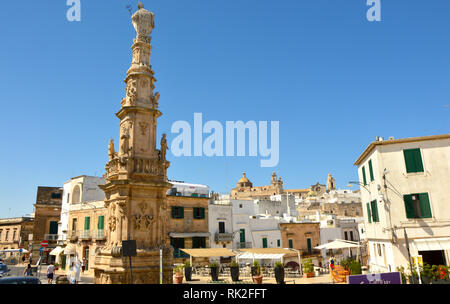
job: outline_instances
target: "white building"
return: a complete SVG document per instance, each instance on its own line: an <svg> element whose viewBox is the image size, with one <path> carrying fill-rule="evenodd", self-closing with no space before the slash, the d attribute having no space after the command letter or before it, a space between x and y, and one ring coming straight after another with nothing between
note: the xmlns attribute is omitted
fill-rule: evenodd
<svg viewBox="0 0 450 304"><path fill-rule="evenodd" d="M69 228L68 217L69 219L69 213L73 205L81 203L86 203L94 201L103 201L105 197L104 192L97 186L105 184L105 180L100 177L82 175L80 176L74 177L64 183L63 190L62 204L60 220L58 224L58 240L59 244L63 244L66 241Z"/></svg>
<svg viewBox="0 0 450 304"><path fill-rule="evenodd" d="M450 235L450 162L450 134L400 139L393 139L385 140L378 138L367 147L355 163L358 169L367 240L370 252L369 265L372 272L395 271L397 267L402 266L409 269L409 259L407 249L408 243L412 256L422 255L424 263L435 265L443 264L449 265ZM405 231L409 240L406 244Z"/></svg>

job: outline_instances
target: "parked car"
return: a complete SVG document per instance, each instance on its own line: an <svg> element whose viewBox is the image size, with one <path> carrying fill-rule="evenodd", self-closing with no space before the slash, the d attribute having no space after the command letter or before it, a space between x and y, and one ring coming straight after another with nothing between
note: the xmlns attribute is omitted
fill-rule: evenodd
<svg viewBox="0 0 450 304"><path fill-rule="evenodd" d="M36 277L9 277L7 278L1 278L0 280L0 284L41 284L41 281Z"/></svg>
<svg viewBox="0 0 450 304"><path fill-rule="evenodd" d="M6 264L0 264L0 278L6 276L10 274L8 273L10 270L7 266Z"/></svg>

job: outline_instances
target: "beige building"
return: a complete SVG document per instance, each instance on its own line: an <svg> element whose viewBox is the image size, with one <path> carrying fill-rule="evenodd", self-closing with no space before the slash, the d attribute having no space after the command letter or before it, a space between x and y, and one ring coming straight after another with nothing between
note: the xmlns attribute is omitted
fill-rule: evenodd
<svg viewBox="0 0 450 304"><path fill-rule="evenodd" d="M278 179L275 172L273 172L271 180L270 185L262 186L256 186L254 187L252 182L247 178L246 173L243 173L243 175L236 185L237 186L230 191L230 199L240 200L251 199L262 199L269 200L270 196L284 194L289 194L293 195L297 198L304 198L311 194L317 195L321 195L327 191L326 185L321 184L318 182L306 189L283 189L283 182L280 176ZM330 185L334 188L334 179L330 181Z"/></svg>
<svg viewBox="0 0 450 304"><path fill-rule="evenodd" d="M0 219L0 250L16 250L22 248L29 251L29 245L31 244L31 240L29 240L30 235L32 235L33 231L34 222L34 218L30 217L19 217L13 218ZM15 257L15 258L19 257L19 254L15 254L11 252L7 252L0 255L0 257L7 258Z"/></svg>
<svg viewBox="0 0 450 304"><path fill-rule="evenodd" d="M33 232L32 251L32 264L36 263L41 255L42 255L41 263L47 263L50 261L54 261L54 257L49 255L49 252L57 247L58 231L58 223L60 219L62 196L63 189L59 187L43 187L39 186L37 190L37 195L36 204L34 204L35 212L35 216ZM48 246L41 251L41 242L44 240L48 241Z"/></svg>
<svg viewBox="0 0 450 304"><path fill-rule="evenodd" d="M299 250L302 258L317 257L321 256L321 251L313 248L321 244L320 233L320 222L302 222L300 223L280 223L281 236L282 248L291 248Z"/></svg>
<svg viewBox="0 0 450 304"><path fill-rule="evenodd" d="M94 273L90 266L93 262L95 257L95 253L97 249L105 245L106 238L105 231L105 219L107 211L104 205L104 201L89 201L91 202L77 203L70 205L68 221L69 225L68 238L64 252L64 256L62 264L70 265L76 256L85 263L85 275L93 275Z"/></svg>
<svg viewBox="0 0 450 304"><path fill-rule="evenodd" d="M405 233L406 232L411 255L422 255L424 263L439 265L443 264L450 265L450 210L448 206L450 202L450 134L400 139L393 139L385 140L378 138L367 147L355 163L358 169L365 222L365 234L367 239L370 258L369 263L371 271L378 272L395 271L398 266L403 266L408 269L409 263Z"/></svg>
<svg viewBox="0 0 450 304"><path fill-rule="evenodd" d="M202 185L182 183L180 182L170 182L174 185L167 193L167 219L166 228L169 243L174 249L173 253L174 263L183 263L189 260L188 255L179 250L182 248L210 248L210 236L208 224L209 187ZM207 259L196 258L195 261L196 265L203 262L208 263Z"/></svg>

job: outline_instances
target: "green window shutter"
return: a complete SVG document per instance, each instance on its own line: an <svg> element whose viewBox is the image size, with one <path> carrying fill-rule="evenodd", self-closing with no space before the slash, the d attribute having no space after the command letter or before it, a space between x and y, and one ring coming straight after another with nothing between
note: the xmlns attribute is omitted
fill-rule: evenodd
<svg viewBox="0 0 450 304"><path fill-rule="evenodd" d="M293 240L291 239L288 240L289 244L289 248L293 248Z"/></svg>
<svg viewBox="0 0 450 304"><path fill-rule="evenodd" d="M263 248L267 248L267 238L262 238L262 242Z"/></svg>
<svg viewBox="0 0 450 304"><path fill-rule="evenodd" d="M199 218L204 219L205 217L205 208L200 208L200 211L201 217Z"/></svg>
<svg viewBox="0 0 450 304"><path fill-rule="evenodd" d="M406 214L407 218L415 218L415 214L413 205L412 204L412 195L404 195L404 201Z"/></svg>
<svg viewBox="0 0 450 304"><path fill-rule="evenodd" d="M430 218L432 217L430 204L429 201L428 193L422 193L420 194L419 195L420 205L421 215L422 213L422 218Z"/></svg>
<svg viewBox="0 0 450 304"><path fill-rule="evenodd" d="M240 241L241 243L245 242L245 229L240 229Z"/></svg>
<svg viewBox="0 0 450 304"><path fill-rule="evenodd" d="M185 240L186 239L182 238L180 240L180 247L178 248L185 248Z"/></svg>
<svg viewBox="0 0 450 304"><path fill-rule="evenodd" d="M90 230L90 217L85 217L85 221L84 230Z"/></svg>
<svg viewBox="0 0 450 304"><path fill-rule="evenodd" d="M377 200L373 200L372 202L371 200L371 209L373 222L379 222L378 210L377 205Z"/></svg>
<svg viewBox="0 0 450 304"><path fill-rule="evenodd" d="M420 172L424 172L422 159L421 156L420 149L406 149L408 150L403 150L405 160L406 172L409 173Z"/></svg>
<svg viewBox="0 0 450 304"><path fill-rule="evenodd" d="M201 243L202 247L202 248L206 248L206 237L202 237L202 245Z"/></svg>
<svg viewBox="0 0 450 304"><path fill-rule="evenodd" d="M363 184L366 185L367 185L367 183L365 171L365 167L363 165L362 169L363 179Z"/></svg>
<svg viewBox="0 0 450 304"><path fill-rule="evenodd" d="M98 230L104 230L104 216L99 216L98 221Z"/></svg>
<svg viewBox="0 0 450 304"><path fill-rule="evenodd" d="M172 218L176 218L176 207L171 207Z"/></svg>
<svg viewBox="0 0 450 304"><path fill-rule="evenodd" d="M280 241L281 240L277 240L277 247L280 247L281 246Z"/></svg>
<svg viewBox="0 0 450 304"><path fill-rule="evenodd" d="M368 215L368 222L371 223L372 221L372 217L371 213L370 204L368 203L366 204Z"/></svg>
<svg viewBox="0 0 450 304"><path fill-rule="evenodd" d="M373 161L369 160L369 169L370 177L370 181L374 181L374 176L373 171L372 162Z"/></svg>
<svg viewBox="0 0 450 304"><path fill-rule="evenodd" d="M179 207L180 211L180 217L178 218L184 218L184 207Z"/></svg>

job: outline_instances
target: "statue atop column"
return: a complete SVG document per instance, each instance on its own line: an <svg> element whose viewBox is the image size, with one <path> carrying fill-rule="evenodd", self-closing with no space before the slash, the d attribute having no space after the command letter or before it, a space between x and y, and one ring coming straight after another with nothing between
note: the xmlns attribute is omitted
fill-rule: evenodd
<svg viewBox="0 0 450 304"><path fill-rule="evenodd" d="M335 190L335 180L330 173L329 175L328 173L327 184L327 188L330 192L330 190Z"/></svg>

